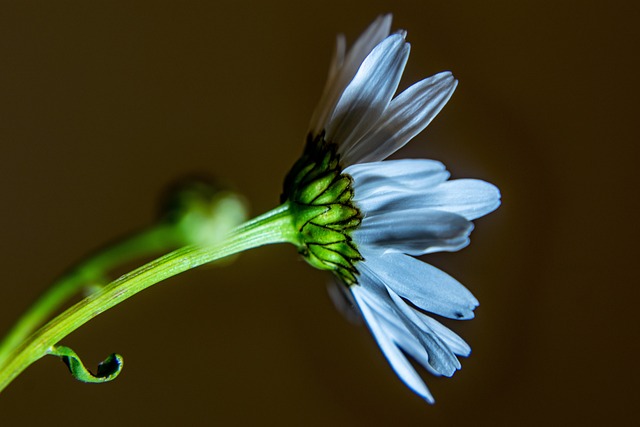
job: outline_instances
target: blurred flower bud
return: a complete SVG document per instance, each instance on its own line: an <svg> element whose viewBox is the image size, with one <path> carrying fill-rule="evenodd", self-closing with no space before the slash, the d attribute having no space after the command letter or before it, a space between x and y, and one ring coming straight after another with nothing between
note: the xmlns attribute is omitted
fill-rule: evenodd
<svg viewBox="0 0 640 427"><path fill-rule="evenodd" d="M232 229L247 220L247 204L242 196L226 188L213 179L198 176L182 179L169 186L161 200L161 219L174 227L176 240L183 245L213 245L221 242Z"/></svg>

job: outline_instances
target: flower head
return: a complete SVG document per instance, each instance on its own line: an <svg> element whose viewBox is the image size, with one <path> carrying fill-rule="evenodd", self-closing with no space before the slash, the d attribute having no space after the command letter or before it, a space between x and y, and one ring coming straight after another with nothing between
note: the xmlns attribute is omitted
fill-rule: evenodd
<svg viewBox="0 0 640 427"><path fill-rule="evenodd" d="M442 164L434 160L412 159L383 161L424 129L449 100L457 84L450 72L443 72L416 83L394 97L410 51L403 30L390 35L391 15L385 15L373 22L346 54L344 38L339 37L321 100L312 118L304 153L285 178L282 201L289 204L299 236L298 249L307 261L315 267L333 271L341 280L347 294L356 304L383 352L397 374L410 388L429 402L434 402L430 392L405 355L409 355L435 375L451 376L460 366L457 356L469 356L470 348L460 337L425 312L453 319L470 319L479 302L464 286L447 274L413 257L439 251L456 251L468 245L473 220L496 209L501 202L497 187L482 181L468 179L452 180Z"/></svg>

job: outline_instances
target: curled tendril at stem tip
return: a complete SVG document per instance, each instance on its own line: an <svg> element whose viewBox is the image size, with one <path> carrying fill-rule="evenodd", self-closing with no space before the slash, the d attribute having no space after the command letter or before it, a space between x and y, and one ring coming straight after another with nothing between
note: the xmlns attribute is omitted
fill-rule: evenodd
<svg viewBox="0 0 640 427"><path fill-rule="evenodd" d="M49 354L60 357L76 380L87 383L102 383L114 380L120 373L123 367L123 357L115 353L110 355L98 365L97 372L95 375L88 370L74 351L68 347L64 346L54 346L49 350Z"/></svg>

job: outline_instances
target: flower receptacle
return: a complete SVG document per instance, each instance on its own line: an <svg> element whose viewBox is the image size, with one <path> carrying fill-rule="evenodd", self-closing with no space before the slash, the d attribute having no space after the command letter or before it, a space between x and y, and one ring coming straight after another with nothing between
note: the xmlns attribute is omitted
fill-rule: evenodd
<svg viewBox="0 0 640 427"><path fill-rule="evenodd" d="M285 180L282 198L289 206L289 210L293 218L293 224L299 235L298 250L308 263L319 269L332 271L348 285L356 284L358 272L355 266L362 258L351 236L352 232L360 225L362 218L360 211L354 203L353 179L348 175L343 173L335 145L326 142L321 135L315 138L309 138L303 154L290 171Z"/></svg>

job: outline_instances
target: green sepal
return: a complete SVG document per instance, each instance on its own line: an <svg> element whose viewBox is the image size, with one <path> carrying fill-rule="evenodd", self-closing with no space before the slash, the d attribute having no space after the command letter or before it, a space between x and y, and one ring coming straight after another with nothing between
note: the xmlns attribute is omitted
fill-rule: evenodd
<svg viewBox="0 0 640 427"><path fill-rule="evenodd" d="M325 263L336 266L339 266L346 269L350 270L354 269L353 268L350 261L344 255L340 253L330 249L325 246L313 244L308 245L310 252L320 259Z"/></svg>
<svg viewBox="0 0 640 427"><path fill-rule="evenodd" d="M346 232L349 232L356 229L361 223L362 219L358 216L357 217L353 217L342 222L337 223L333 224L328 224L324 227L337 230L342 230Z"/></svg>
<svg viewBox="0 0 640 427"><path fill-rule="evenodd" d="M327 244L326 243L325 247L330 250L341 253L344 257L350 260L351 262L364 260L352 241L344 241L342 242L338 242Z"/></svg>
<svg viewBox="0 0 640 427"><path fill-rule="evenodd" d="M351 205L335 203L330 205L329 205L327 210L313 219L313 222L322 225L344 224L349 222L355 218L359 218L360 214L357 208Z"/></svg>
<svg viewBox="0 0 640 427"><path fill-rule="evenodd" d="M49 354L60 357L76 380L87 383L102 383L114 380L120 373L123 367L123 357L115 353L110 355L98 365L97 372L95 375L88 370L77 355L71 348L64 346L53 346L49 352Z"/></svg>
<svg viewBox="0 0 640 427"><path fill-rule="evenodd" d="M355 267L356 262L364 260L351 240L322 245L314 244L308 244L309 251L308 257L314 260L309 262L319 269L328 270L333 270L348 286L357 283L357 279L358 271Z"/></svg>
<svg viewBox="0 0 640 427"><path fill-rule="evenodd" d="M340 175L340 177L332 183L325 191L314 200L314 204L328 204L336 202L342 203L346 203L350 201L353 195L353 193L350 187L352 183L352 179L346 175Z"/></svg>
<svg viewBox="0 0 640 427"><path fill-rule="evenodd" d="M296 162L285 178L281 202L288 200L292 200L299 201L301 190L308 184L317 179L328 171L337 171L341 174L341 169L339 163L339 159L334 146L325 143L322 135L315 137L309 134L303 154Z"/></svg>
<svg viewBox="0 0 640 427"><path fill-rule="evenodd" d="M344 241L348 238L342 232L334 230L318 225L313 222L310 222L305 225L301 232L304 240L308 244L314 243L315 244L329 244L331 243Z"/></svg>
<svg viewBox="0 0 640 427"><path fill-rule="evenodd" d="M289 198L292 194L290 192L288 195L286 191L291 192L302 185L302 181L313 171L316 165L315 163L309 163L305 161L308 159L304 158L299 159L294 166L285 179L285 192L281 196L281 201L285 201L288 196Z"/></svg>
<svg viewBox="0 0 640 427"><path fill-rule="evenodd" d="M319 204L316 199L322 196L325 192L332 184L334 180L339 176L339 172L334 170L326 172L321 176L313 180L299 190L298 198L298 202L304 204L315 202L314 204Z"/></svg>
<svg viewBox="0 0 640 427"><path fill-rule="evenodd" d="M319 269L332 271L348 285L356 284L358 271L354 265L363 259L350 235L361 223L363 217L354 202L353 178L343 172L337 146L324 140L324 133L315 136L309 135L303 154L286 176L281 200L288 203L299 238L298 251L311 265Z"/></svg>
<svg viewBox="0 0 640 427"><path fill-rule="evenodd" d="M324 213L329 209L327 206L300 205L292 204L291 209L294 219L294 224L297 229L301 231L308 223L312 222L315 218Z"/></svg>
<svg viewBox="0 0 640 427"><path fill-rule="evenodd" d="M357 279L356 276L358 272L350 260L346 259L341 253L330 250L326 246L311 244L307 246L306 253L303 253L307 262L318 269L332 271L343 280L345 284L350 285L357 283Z"/></svg>

